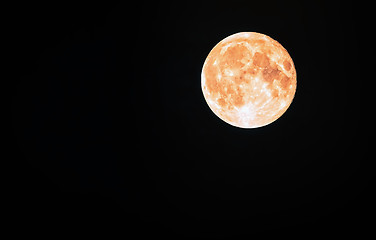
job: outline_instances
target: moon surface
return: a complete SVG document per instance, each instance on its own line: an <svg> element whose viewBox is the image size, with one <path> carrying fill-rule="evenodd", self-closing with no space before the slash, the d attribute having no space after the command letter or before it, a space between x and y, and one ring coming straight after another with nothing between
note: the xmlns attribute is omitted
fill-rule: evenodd
<svg viewBox="0 0 376 240"><path fill-rule="evenodd" d="M229 36L222 40L211 50L204 63L201 75L201 85L204 97L211 110L222 120L231 125L242 128L255 128L264 126L273 122L283 115L290 105L294 97L297 85L296 76L296 72L293 61L285 48L275 40L264 34L253 32L241 32Z"/></svg>

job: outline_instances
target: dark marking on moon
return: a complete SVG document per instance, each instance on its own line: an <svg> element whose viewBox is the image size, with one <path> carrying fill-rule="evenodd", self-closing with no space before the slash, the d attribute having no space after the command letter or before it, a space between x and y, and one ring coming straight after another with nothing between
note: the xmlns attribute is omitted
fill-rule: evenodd
<svg viewBox="0 0 376 240"><path fill-rule="evenodd" d="M287 71L290 71L291 67L291 63L289 61L285 60L283 63L284 67Z"/></svg>
<svg viewBox="0 0 376 240"><path fill-rule="evenodd" d="M254 65L258 66L259 67L264 68L268 66L269 64L270 66L269 59L265 54L264 54L257 52L254 54L253 61Z"/></svg>

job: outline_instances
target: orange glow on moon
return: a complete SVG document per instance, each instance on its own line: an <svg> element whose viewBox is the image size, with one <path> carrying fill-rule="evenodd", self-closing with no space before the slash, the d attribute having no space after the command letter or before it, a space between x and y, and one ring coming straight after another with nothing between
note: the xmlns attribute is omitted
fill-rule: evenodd
<svg viewBox="0 0 376 240"><path fill-rule="evenodd" d="M206 101L212 111L222 120L231 125L242 128L255 128L267 125L273 122L283 115L290 105L294 97L297 85L296 76L296 71L292 60L286 49L280 44L268 36L259 33L251 32L240 32L227 37L218 43L211 51L207 57L203 66L201 76L201 86Z"/></svg>

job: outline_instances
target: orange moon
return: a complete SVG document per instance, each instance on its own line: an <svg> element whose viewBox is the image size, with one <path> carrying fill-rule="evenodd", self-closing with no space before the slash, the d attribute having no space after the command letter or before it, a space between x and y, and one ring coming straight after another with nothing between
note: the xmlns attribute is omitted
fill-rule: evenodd
<svg viewBox="0 0 376 240"><path fill-rule="evenodd" d="M222 120L231 125L242 128L255 128L264 126L273 122L282 116L289 107L294 97L297 85L296 72L293 61L285 48L275 40L266 35L254 32L241 32L229 36L222 40L211 50L204 63L201 75L201 85L204 97L211 110Z"/></svg>

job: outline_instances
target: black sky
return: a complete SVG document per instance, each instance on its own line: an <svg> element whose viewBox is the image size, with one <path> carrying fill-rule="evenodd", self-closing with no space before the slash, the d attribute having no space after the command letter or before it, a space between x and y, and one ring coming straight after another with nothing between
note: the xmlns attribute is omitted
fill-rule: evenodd
<svg viewBox="0 0 376 240"><path fill-rule="evenodd" d="M370 7L357 2L297 1L202 1L198 4L188 1L169 3L126 3L118 5L33 4L17 6L12 24L16 26L14 41L19 77L12 96L15 171L9 180L14 191L15 227L21 231L57 235L76 232L85 234L116 233L129 239L162 236L169 239L232 239L262 235L271 236L344 236L370 233L374 221L368 220L374 213L370 165L373 155L368 154L374 132L363 106L367 100L363 93L369 86L368 70L373 68L367 59L371 42ZM276 122L258 129L240 129L224 123L211 112L202 95L200 81L201 68L209 51L222 39L232 34L245 31L264 33L281 43L288 51L294 61L297 73L297 93L288 111Z"/></svg>

